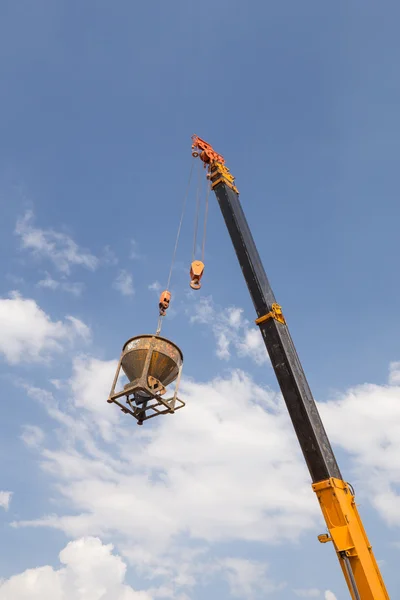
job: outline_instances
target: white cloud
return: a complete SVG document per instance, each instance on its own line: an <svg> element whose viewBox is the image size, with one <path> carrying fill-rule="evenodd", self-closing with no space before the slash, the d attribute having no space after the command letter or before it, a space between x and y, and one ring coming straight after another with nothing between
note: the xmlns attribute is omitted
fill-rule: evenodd
<svg viewBox="0 0 400 600"><path fill-rule="evenodd" d="M256 597L260 597L273 592L283 586L277 586L267 577L268 566L264 563L252 560L233 558L227 558L220 562L223 572L224 577L227 581L229 586L231 596L234 597L250 599Z"/></svg>
<svg viewBox="0 0 400 600"><path fill-rule="evenodd" d="M82 356L75 359L73 363L73 374L69 382L74 404L78 409L83 408L91 413L90 417L96 419L96 423L104 439L111 441L114 426L118 419L118 412L106 402L117 367L117 361L103 361L90 357Z"/></svg>
<svg viewBox="0 0 400 600"><path fill-rule="evenodd" d="M73 294L71 295L80 296L84 288L84 284L79 282L60 281L52 278L47 272L44 279L40 280L37 284L38 287L47 288L45 289L55 290L59 289L67 292Z"/></svg>
<svg viewBox="0 0 400 600"><path fill-rule="evenodd" d="M89 537L72 541L61 551L59 556L62 566L57 569L47 566L29 569L6 580L0 581L0 600L127 600L151 600L151 596L147 592L137 591L125 583L126 566L121 557L112 553L113 545L103 545L99 538Z"/></svg>
<svg viewBox="0 0 400 600"><path fill-rule="evenodd" d="M130 258L133 260L138 260L142 258L142 256L138 253L137 248L137 244L136 240L132 239L131 240L131 245Z"/></svg>
<svg viewBox="0 0 400 600"><path fill-rule="evenodd" d="M11 502L12 492L8 491L0 491L0 507L7 511Z"/></svg>
<svg viewBox="0 0 400 600"><path fill-rule="evenodd" d="M31 425L23 425L23 433L21 434L21 438L26 445L33 448L37 447L43 442L44 438L44 432L40 427Z"/></svg>
<svg viewBox="0 0 400 600"><path fill-rule="evenodd" d="M47 273L46 272L46 277L38 282L36 286L46 288L53 290L55 290L59 288L60 284L60 282L55 280Z"/></svg>
<svg viewBox="0 0 400 600"><path fill-rule="evenodd" d="M155 281L147 287L151 291L155 291L156 293L160 293L161 291L161 284L157 281Z"/></svg>
<svg viewBox="0 0 400 600"><path fill-rule="evenodd" d="M223 575L231 581L242 577L242 585L264 566L239 557L214 559L214 544L237 541L272 543L290 543L307 530L318 532L323 525L322 517L310 491L309 477L285 408L279 395L259 387L244 373L235 371L229 376L201 384L183 379L181 395L188 405L173 416L160 417L138 429L133 419L106 402L116 363L82 356L75 361L72 377L66 385L70 401L56 406L51 393L30 389L30 395L43 399L43 406L62 427L58 445L50 449L41 444L41 466L54 481L60 497L52 500L59 512L32 521L18 522L15 526L55 527L72 537L95 535L115 541L120 551L142 576L159 580L152 592L153 596L179 598L205 577L204 573ZM354 455L356 469L367 468L368 477L363 478L367 490L371 471L380 473L379 485L374 490L373 502L390 489L400 470L395 459L399 452L391 446L399 443L398 414L400 387L367 385L354 388L333 401L319 405L329 436ZM317 597L315 590L296 590L299 597ZM276 588L264 569L264 589ZM395 511L396 492L394 486L391 511ZM325 591L326 600L335 600L333 592ZM233 313L233 323L240 323L239 313ZM381 435L386 436L382 447Z"/></svg>
<svg viewBox="0 0 400 600"><path fill-rule="evenodd" d="M81 282L61 282L61 289L77 297L81 295L84 288L84 284Z"/></svg>
<svg viewBox="0 0 400 600"><path fill-rule="evenodd" d="M34 217L32 211L27 211L24 216L18 219L16 226L15 233L20 237L22 248L30 250L35 257L42 259L46 259L52 262L58 270L69 275L72 266L81 266L95 271L99 263L98 259L91 253L79 247L77 243L67 234L55 231L51 229L41 229L33 225Z"/></svg>
<svg viewBox="0 0 400 600"><path fill-rule="evenodd" d="M400 463L398 458L400 454L400 408L399 363L391 363L389 380L392 385L382 385L364 384L352 388L335 399L320 405L321 414L332 442L344 448L353 458L353 475L357 478L356 491L363 496L368 497L383 519L391 526L400 524ZM349 479L350 474L345 478Z"/></svg>
<svg viewBox="0 0 400 600"><path fill-rule="evenodd" d="M301 459L286 415L276 403L275 396L254 385L244 374L237 372L229 379L216 380L209 384L182 383L182 391L189 406L170 418L161 418L152 429L135 430L134 440L130 433L136 422L130 419L117 447L126 477L121 482L116 472L111 479L119 482L116 488L103 478L91 480L85 477L83 489L81 475L97 466L88 455L80 457L76 480L69 481L73 455L65 471L66 453L53 453L54 471L62 478L67 477L68 484L63 491L79 511L85 506L91 515L87 520L85 516L62 519L58 523L71 534L70 525L85 534L87 525L103 530L116 527L124 534L158 539L162 530L165 540L188 528L193 537L210 541L228 538L267 540L287 537L292 538L311 525L317 511L315 504L310 501L306 470ZM91 378L82 368L74 379L76 390L85 388L84 380ZM83 403L95 413L100 409L94 394L89 394ZM140 477L144 469L148 474L162 472L162 484ZM136 511L142 515L131 531L128 516ZM111 419L113 412L120 413L116 408L103 403ZM259 484L259 472L267 473L264 486ZM97 491L86 496L91 483ZM298 485L296 493L290 492L295 481ZM165 515L159 512L159 505L165 506ZM104 519L104 510L114 513ZM257 490L249 498L248 489ZM116 514L114 510L115 502L120 506Z"/></svg>
<svg viewBox="0 0 400 600"><path fill-rule="evenodd" d="M328 590L327 589L324 596L325 600L337 600L337 599L336 595L332 592Z"/></svg>
<svg viewBox="0 0 400 600"><path fill-rule="evenodd" d="M50 379L50 383L58 390L62 389L64 386L64 381L59 379Z"/></svg>
<svg viewBox="0 0 400 600"><path fill-rule="evenodd" d="M13 274L8 274L7 273L6 278L10 281L15 285L20 286L18 285L23 285L25 282L23 278L19 276L17 276Z"/></svg>
<svg viewBox="0 0 400 600"><path fill-rule="evenodd" d="M24 298L17 292L12 292L9 298L0 298L0 328L2 333L0 337L0 352L11 365L21 362L29 362L40 361L49 357L51 353L60 351L65 343L80 338L86 340L90 337L90 330L83 322L73 316L67 316L64 321L54 321L38 306L34 300Z"/></svg>
<svg viewBox="0 0 400 600"><path fill-rule="evenodd" d="M209 325L211 328L215 337L217 345L216 354L220 359L227 360L231 357L231 349L234 348L238 356L251 358L256 364L261 365L269 361L268 355L261 335L258 328L250 326L249 321L242 317L243 309L236 307L230 307L224 310L218 309L215 307L211 297L201 297L199 301L191 308L191 322Z"/></svg>
<svg viewBox="0 0 400 600"><path fill-rule="evenodd" d="M307 589L299 589L293 590L294 594L302 598L317 598L321 596L321 591L318 589L314 588L311 588Z"/></svg>
<svg viewBox="0 0 400 600"><path fill-rule="evenodd" d="M392 385L400 385L400 362L391 362L389 366L389 384Z"/></svg>
<svg viewBox="0 0 400 600"><path fill-rule="evenodd" d="M161 576L166 586L175 578L177 588L191 585L210 560L209 549L202 550L203 556L192 559L190 552L221 541L243 540L264 542L293 541L305 530L321 527L322 521L310 491L308 476L286 413L277 395L257 386L242 372L234 372L230 377L205 384L183 381L181 392L188 405L174 415L155 419L151 426L137 427L134 420L106 402L116 365L87 358L76 363L70 385L75 399L68 415L64 412L71 403L61 403L55 414L53 397L42 404L65 428L60 448L42 449L42 468L54 478L62 498L62 506L71 509L58 515L46 515L35 521L13 524L55 527L64 531L68 536L97 535L115 540L126 557L149 577ZM246 563L247 572L253 572L256 567ZM104 422L108 422L109 430L104 434ZM184 573L185 583L176 578ZM39 392L31 390L31 395L41 396Z"/></svg>
<svg viewBox="0 0 400 600"><path fill-rule="evenodd" d="M118 259L114 251L108 245L104 247L103 252L103 256L101 260L101 262L105 265L110 266L114 266L118 264Z"/></svg>
<svg viewBox="0 0 400 600"><path fill-rule="evenodd" d="M269 360L266 348L261 334L258 328L253 327L244 330L243 340L237 339L236 345L239 356L248 356L254 360L260 366Z"/></svg>
<svg viewBox="0 0 400 600"><path fill-rule="evenodd" d="M91 338L91 332L89 327L79 319L75 317L68 315L70 316L66 316L66 319L69 323L70 328L74 333L76 335L87 341Z"/></svg>
<svg viewBox="0 0 400 600"><path fill-rule="evenodd" d="M113 284L114 289L118 290L121 294L126 296L130 296L134 295L134 292L132 275L125 270L121 270Z"/></svg>

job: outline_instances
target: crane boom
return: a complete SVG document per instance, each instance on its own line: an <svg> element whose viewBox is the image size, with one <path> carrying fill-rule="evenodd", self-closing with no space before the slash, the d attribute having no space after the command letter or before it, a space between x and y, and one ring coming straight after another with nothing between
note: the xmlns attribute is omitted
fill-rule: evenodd
<svg viewBox="0 0 400 600"><path fill-rule="evenodd" d="M201 158L208 170L207 176L214 191L233 245L257 315L256 322L260 330L302 451L312 479L312 487L317 496L329 533L319 536L320 542L333 542L352 600L390 600L356 506L353 489L343 479L289 331L282 309L276 300L262 263L240 202L234 178L225 164L225 160L206 142L196 136L192 136L192 154Z"/></svg>

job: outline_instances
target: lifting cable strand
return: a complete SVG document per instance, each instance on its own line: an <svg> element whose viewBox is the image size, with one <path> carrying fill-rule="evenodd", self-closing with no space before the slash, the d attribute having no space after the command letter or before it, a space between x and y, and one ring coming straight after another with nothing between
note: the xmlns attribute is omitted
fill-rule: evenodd
<svg viewBox="0 0 400 600"><path fill-rule="evenodd" d="M169 274L166 289L168 290L170 286L173 268L175 261L177 249L181 231L185 210L190 187L191 180L192 176L194 163L194 158L191 165L188 183L186 193L183 200L182 207L181 215L176 238Z"/></svg>
<svg viewBox="0 0 400 600"><path fill-rule="evenodd" d="M201 259L204 264L205 254L205 243L206 239L207 219L208 215L209 197L211 186L208 181L207 184L206 196L205 205L205 209L204 222L203 231L202 252L202 257Z"/></svg>
<svg viewBox="0 0 400 600"><path fill-rule="evenodd" d="M194 237L193 244L192 263L195 259L197 243L197 239L198 225L200 209L201 195L201 180L202 182L201 173L201 166L199 160L198 167L198 179L197 183L196 202L195 218L194 225Z"/></svg>
<svg viewBox="0 0 400 600"><path fill-rule="evenodd" d="M162 315L160 315L158 321L156 333L156 337L157 336L161 333L162 323Z"/></svg>
<svg viewBox="0 0 400 600"><path fill-rule="evenodd" d="M168 277L166 289L168 290L170 286L173 268L175 262L176 254L180 236L184 215L191 182L193 170L194 162L193 158L190 171L188 181L186 192L183 200L181 214L176 237L175 244L172 257L170 269ZM160 314L157 325L156 336L158 336L161 332L162 325L163 321L163 315Z"/></svg>

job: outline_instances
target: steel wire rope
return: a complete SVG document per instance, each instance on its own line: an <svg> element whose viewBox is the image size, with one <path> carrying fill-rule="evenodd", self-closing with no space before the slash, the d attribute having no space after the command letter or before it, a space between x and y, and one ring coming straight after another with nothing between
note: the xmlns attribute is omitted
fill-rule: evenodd
<svg viewBox="0 0 400 600"><path fill-rule="evenodd" d="M180 237L186 206L187 200L189 193L190 187L193 171L194 161L194 157L191 164L191 166L187 185L186 192L183 199L181 212L175 243L168 277L166 289L167 290L169 289L171 281L173 269L176 257L176 254ZM162 326L162 321L163 315L160 315L158 321L156 333L157 337L160 334Z"/></svg>
<svg viewBox="0 0 400 600"><path fill-rule="evenodd" d="M199 160L198 167L197 187L196 194L196 207L195 211L194 230L193 246L192 259L192 263L195 259L196 252L197 246L197 240L198 226L200 209L201 201L201 184L202 180L201 175L201 165Z"/></svg>
<svg viewBox="0 0 400 600"><path fill-rule="evenodd" d="M167 283L166 289L169 290L172 275L173 267L175 262L176 254L180 236L183 221L186 205L187 200L189 192L192 175L193 171L194 159L192 161L188 182L186 192L183 200L181 214L177 232L173 254Z"/></svg>
<svg viewBox="0 0 400 600"><path fill-rule="evenodd" d="M207 187L205 205L204 223L203 228L202 252L202 257L201 259L204 265L205 253L205 243L206 239L207 221L208 215L209 197L211 186L209 182L207 180Z"/></svg>

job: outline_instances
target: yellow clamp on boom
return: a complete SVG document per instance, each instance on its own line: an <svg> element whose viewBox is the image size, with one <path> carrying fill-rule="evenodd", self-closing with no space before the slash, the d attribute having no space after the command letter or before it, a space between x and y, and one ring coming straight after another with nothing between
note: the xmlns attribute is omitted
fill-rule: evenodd
<svg viewBox="0 0 400 600"><path fill-rule="evenodd" d="M283 324L286 324L286 321L283 315L282 309L280 305L276 303L273 303L271 308L273 309L268 313L256 319L255 322L258 325L272 318Z"/></svg>
<svg viewBox="0 0 400 600"><path fill-rule="evenodd" d="M232 175L227 167L221 163L214 161L210 168L210 172L209 177L211 180L211 188L214 189L220 182L224 183L234 191L239 194L239 192L235 185L234 186L235 177Z"/></svg>

